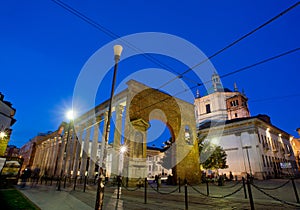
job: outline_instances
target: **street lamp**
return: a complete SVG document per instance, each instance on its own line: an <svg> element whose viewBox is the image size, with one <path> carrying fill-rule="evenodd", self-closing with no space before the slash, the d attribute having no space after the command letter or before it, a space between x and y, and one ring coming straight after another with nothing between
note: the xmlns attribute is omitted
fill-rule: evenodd
<svg viewBox="0 0 300 210"><path fill-rule="evenodd" d="M63 171L64 171L64 175L66 176L65 171L66 171L65 166L66 168L66 160L67 162L66 156L68 143L70 134L71 126L72 126L75 115L73 110L69 110L66 114L67 119L69 120L67 133L66 142L64 149L63 160L63 164L61 169L61 173L59 178L58 189L56 190L60 191L61 185L61 179L63 175ZM68 166L69 168L70 166L70 162Z"/></svg>
<svg viewBox="0 0 300 210"><path fill-rule="evenodd" d="M0 138L3 139L8 135L3 131L1 131L0 134Z"/></svg>
<svg viewBox="0 0 300 210"><path fill-rule="evenodd" d="M114 48L114 58L115 62L114 67L113 77L111 89L111 92L109 100L109 105L107 122L105 132L105 138L103 143L102 141L103 147L103 152L102 169L106 169L107 143L108 143L109 133L110 122L112 106L112 101L114 93L116 78L116 76L118 65L123 48L121 45L116 45L112 48ZM101 186L98 184L97 190L97 194L95 208L96 210L101 209L102 209L103 200L100 200L104 198L103 197L100 192L101 190L99 186ZM98 182L102 181L101 180L101 177L99 175ZM101 201L101 205L100 203Z"/></svg>

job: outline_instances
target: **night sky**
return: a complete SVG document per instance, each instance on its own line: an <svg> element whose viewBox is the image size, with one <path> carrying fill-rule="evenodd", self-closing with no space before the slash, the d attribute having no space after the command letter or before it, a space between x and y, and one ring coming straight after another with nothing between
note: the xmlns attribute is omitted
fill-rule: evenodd
<svg viewBox="0 0 300 210"><path fill-rule="evenodd" d="M9 144L21 146L40 132L54 131L65 118L65 113L72 105L73 90L78 77L88 59L99 49L115 39L114 35L123 36L143 32L160 32L175 35L190 42L201 50L207 56L212 55L219 50L262 24L297 2L292 0L264 1L259 0L209 1L140 1L98 1L94 0L82 1L65 0L64 2L96 22L102 27L114 33L110 34L92 26L60 6L51 0L39 0L21 1L11 0L0 2L0 61L1 67L0 90L5 96L5 100L10 101L17 112L15 117L17 121L13 127L13 132ZM248 98L251 115L264 114L269 115L274 125L297 137L296 128L300 126L300 113L299 109L300 97L299 87L300 54L298 50L290 54L221 79L224 87L232 89L235 81L240 91L244 90ZM300 5L284 15L210 60L219 74L223 75L260 61L300 47ZM136 56L120 62L118 71L117 84L123 83L135 72L148 68L163 68L141 56ZM99 88L95 104L97 104L108 98L113 71L109 71ZM185 71L187 66L161 55L156 55L156 59L181 73ZM202 83L194 74L190 73L185 76ZM189 80L182 79L189 88L194 85ZM109 58L113 64L113 49ZM203 89L199 88L201 94L206 94ZM124 45L124 52L128 51ZM80 110L81 113L88 110Z"/></svg>

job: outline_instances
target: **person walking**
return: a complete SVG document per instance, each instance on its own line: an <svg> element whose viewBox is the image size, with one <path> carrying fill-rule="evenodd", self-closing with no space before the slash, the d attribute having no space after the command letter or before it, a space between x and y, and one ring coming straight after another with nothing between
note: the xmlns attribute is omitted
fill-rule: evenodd
<svg viewBox="0 0 300 210"><path fill-rule="evenodd" d="M21 186L21 188L25 188L27 180L31 177L31 170L29 165L27 165L25 169L23 171L21 177L22 181Z"/></svg>

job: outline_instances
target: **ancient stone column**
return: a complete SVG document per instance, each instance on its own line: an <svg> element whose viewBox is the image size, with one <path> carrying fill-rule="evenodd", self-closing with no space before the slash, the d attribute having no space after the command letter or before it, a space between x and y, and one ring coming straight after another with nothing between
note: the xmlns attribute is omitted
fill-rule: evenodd
<svg viewBox="0 0 300 210"><path fill-rule="evenodd" d="M57 167L56 176L61 176L64 170L64 163L63 165L64 160L65 144L65 140L64 136L62 137L60 137L60 144L58 156L58 162Z"/></svg>
<svg viewBox="0 0 300 210"><path fill-rule="evenodd" d="M105 138L106 127L107 125L107 120L108 112L105 112L103 116L104 120L104 124L102 134L101 148L100 157L99 164L100 162L100 167L104 166L103 165L103 161L104 157L103 158L104 152L104 148L106 147Z"/></svg>
<svg viewBox="0 0 300 210"><path fill-rule="evenodd" d="M68 129L69 131L69 133L67 141L66 158L66 174L69 176L71 173L73 162L74 150L73 152L74 146L74 140L73 136L74 132L72 127ZM72 126L72 123L69 123L69 126Z"/></svg>
<svg viewBox="0 0 300 210"><path fill-rule="evenodd" d="M89 148L90 137L90 133L91 129L89 126L89 124L87 124L87 128L85 137L83 150L82 153L82 158L80 170L80 175L83 176L85 175L87 164Z"/></svg>
<svg viewBox="0 0 300 210"><path fill-rule="evenodd" d="M79 163L81 151L82 145L83 128L81 125L78 130L79 130L78 136L78 140L77 138L75 139L76 143L75 155L74 159L73 170L73 178L74 178L78 175Z"/></svg>
<svg viewBox="0 0 300 210"><path fill-rule="evenodd" d="M53 168L52 166L50 173L51 176L55 176L55 172L57 161L57 157L59 149L59 136L55 136L57 137L54 137L53 155L53 160L52 164Z"/></svg>
<svg viewBox="0 0 300 210"><path fill-rule="evenodd" d="M99 122L96 122L96 124L94 126L93 141L91 147L91 152L89 164L88 176L91 178L94 178L95 174L95 164L97 160L97 152L98 146L99 130Z"/></svg>
<svg viewBox="0 0 300 210"><path fill-rule="evenodd" d="M113 143L113 147L112 152L113 152L112 159L112 166L111 173L112 171L112 176L116 176L120 174L119 170L120 146L121 141L122 125L122 117L123 109L124 109L122 105L117 105L116 108L116 117L115 126Z"/></svg>

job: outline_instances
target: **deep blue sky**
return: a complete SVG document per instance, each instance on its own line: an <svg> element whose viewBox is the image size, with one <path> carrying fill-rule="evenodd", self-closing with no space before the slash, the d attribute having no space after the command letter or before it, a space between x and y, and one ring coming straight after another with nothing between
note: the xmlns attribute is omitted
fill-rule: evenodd
<svg viewBox="0 0 300 210"><path fill-rule="evenodd" d="M74 85L81 69L89 57L98 49L113 39L57 5L50 0L39 0L21 1L11 0L0 3L0 61L1 67L0 90L17 111L16 118L17 122L13 127L13 133L10 144L21 146L39 132L44 132L57 129L61 121L65 120L64 112L71 106ZM296 2L292 0L266 1L257 0L213 1L165 1L108 1L104 3L95 0L83 1L77 1L66 0L63 1L120 36L141 32L162 32L176 35L189 41L198 47L208 56L260 25ZM224 86L233 89L233 83L237 82L239 88L244 90L249 99L249 105L252 116L261 113L270 115L273 124L291 134L297 136L295 129L300 126L299 120L300 116L299 107L300 99L299 86L300 51L223 79ZM217 70L221 75L300 46L300 5L290 12L211 60ZM137 70L134 61L123 65L118 68ZM145 62L143 68L156 66ZM102 97L108 97L108 93L104 90ZM119 74L118 82L125 75ZM176 70L183 72L185 68ZM108 74L107 82L111 80ZM164 58L159 57L163 63ZM137 59L136 64L142 60ZM104 99L99 97L99 102Z"/></svg>

